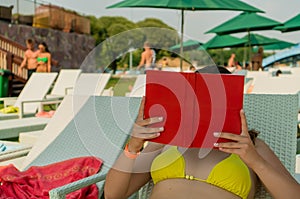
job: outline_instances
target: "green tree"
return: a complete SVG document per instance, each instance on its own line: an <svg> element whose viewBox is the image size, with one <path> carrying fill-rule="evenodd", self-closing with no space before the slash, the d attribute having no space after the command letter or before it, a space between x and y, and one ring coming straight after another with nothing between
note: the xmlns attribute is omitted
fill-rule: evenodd
<svg viewBox="0 0 300 199"><path fill-rule="evenodd" d="M136 24L123 17L115 17L105 16L97 19L94 17L90 17L91 23L91 33L96 40L97 48L97 54L99 54L98 58L96 62L98 63L99 67L109 67L115 72L117 68L117 60L122 54L128 50L129 40L142 40L142 37L137 35L137 33L125 33L126 36L118 36L118 34L137 28Z"/></svg>
<svg viewBox="0 0 300 199"><path fill-rule="evenodd" d="M179 36L177 32L171 27L166 24L162 21L158 19L154 18L147 18L143 20L136 23L140 28L145 28L144 34L145 34L147 39L156 50L157 55L157 59L159 59L164 56L170 56L171 54L172 53L168 52L169 47L175 45L179 40Z"/></svg>
<svg viewBox="0 0 300 199"><path fill-rule="evenodd" d="M108 66L115 72L118 66L121 67L129 63L129 55L128 50L132 48L137 50L133 52L133 64L134 66L138 65L144 41L149 41L157 53L159 59L161 55L166 55L167 53L162 51L166 50L178 41L178 35L176 31L164 23L160 20L152 18L146 19L135 23L123 17L104 16L97 19L96 17L90 15L91 29L91 34L95 39L98 46L96 52L96 62L99 66L104 67Z"/></svg>

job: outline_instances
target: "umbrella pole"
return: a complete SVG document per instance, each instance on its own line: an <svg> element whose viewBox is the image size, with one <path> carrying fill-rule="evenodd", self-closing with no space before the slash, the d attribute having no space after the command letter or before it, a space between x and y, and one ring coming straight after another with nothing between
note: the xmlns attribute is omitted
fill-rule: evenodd
<svg viewBox="0 0 300 199"><path fill-rule="evenodd" d="M250 69L252 72L253 68L251 59L252 55L251 42L250 34L250 32L248 29L247 33L248 31L248 42L249 48L248 46L249 52L249 61Z"/></svg>
<svg viewBox="0 0 300 199"><path fill-rule="evenodd" d="M247 44L245 44L243 48L244 48L243 62L243 66L246 70L246 66L247 52Z"/></svg>
<svg viewBox="0 0 300 199"><path fill-rule="evenodd" d="M183 53L183 39L184 27L183 29L184 23L184 11L182 8L181 13L181 32L180 47L180 70L182 73L183 69L183 57L182 59Z"/></svg>
<svg viewBox="0 0 300 199"><path fill-rule="evenodd" d="M221 64L223 67L225 62L224 57L224 53L223 48L220 49L221 60Z"/></svg>

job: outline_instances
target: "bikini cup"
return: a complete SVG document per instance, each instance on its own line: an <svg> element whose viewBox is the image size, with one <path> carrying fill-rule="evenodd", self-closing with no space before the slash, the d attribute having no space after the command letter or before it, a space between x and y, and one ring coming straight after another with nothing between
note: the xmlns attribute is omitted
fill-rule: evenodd
<svg viewBox="0 0 300 199"><path fill-rule="evenodd" d="M168 149L155 158L151 166L151 174L154 184L155 184L163 180L175 178L183 178L191 180L195 180L208 183L219 187L229 191L243 198L247 198L248 195L251 189L251 180L250 173L248 168L242 160L237 155L233 154L216 164L211 171L207 179L201 179L185 173L185 160L181 153L178 150L176 146L173 146Z"/></svg>

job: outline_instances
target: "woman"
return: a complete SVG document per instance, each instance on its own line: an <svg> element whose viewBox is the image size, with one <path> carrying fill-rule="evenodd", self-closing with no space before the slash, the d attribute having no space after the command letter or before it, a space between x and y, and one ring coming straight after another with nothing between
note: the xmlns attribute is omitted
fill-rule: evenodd
<svg viewBox="0 0 300 199"><path fill-rule="evenodd" d="M39 51L39 53L37 59L37 72L51 72L51 55L45 42L43 42L38 45Z"/></svg>
<svg viewBox="0 0 300 199"><path fill-rule="evenodd" d="M143 119L144 102L143 98L138 117L131 133L131 137L124 151L120 156L113 167L108 173L106 180L104 193L106 199L119 198L126 198L152 179L155 185L154 186L150 198L158 198L162 199L167 198L205 198L216 199L222 198L239 199L237 198L249 199L254 198L256 185L260 179L263 182L274 198L297 198L300 193L300 186L293 178L268 146L261 140L257 138L255 132L248 132L247 122L244 112L241 110L240 114L242 127L242 131L241 135L232 134L227 132L215 133L214 136L232 140L232 142L222 143L215 143L216 149L211 150L205 157L199 158L199 149L195 148L186 148L171 146L167 146L150 142L142 151L145 140L150 140L159 136L164 127L150 128L149 125L160 122L164 119L160 117ZM213 72L213 68L206 68L198 72ZM224 68L219 66L219 72L224 73L230 73Z"/></svg>

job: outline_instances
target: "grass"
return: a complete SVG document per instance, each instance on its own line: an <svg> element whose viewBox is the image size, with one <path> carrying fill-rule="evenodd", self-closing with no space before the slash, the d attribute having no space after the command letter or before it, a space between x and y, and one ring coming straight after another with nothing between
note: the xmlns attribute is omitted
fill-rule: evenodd
<svg viewBox="0 0 300 199"><path fill-rule="evenodd" d="M114 95L115 96L125 96L126 91L127 92L130 92L129 87L133 86L136 78L134 77L123 78L117 77L111 77L105 88L106 89L113 87Z"/></svg>

